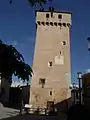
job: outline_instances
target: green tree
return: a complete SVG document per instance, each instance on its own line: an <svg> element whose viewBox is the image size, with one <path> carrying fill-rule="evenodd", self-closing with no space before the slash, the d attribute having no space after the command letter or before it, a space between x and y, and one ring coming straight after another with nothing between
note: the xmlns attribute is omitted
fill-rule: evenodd
<svg viewBox="0 0 90 120"><path fill-rule="evenodd" d="M9 88L10 87L12 80L12 75L14 75L21 79L21 80L25 81L25 80L29 81L30 77L32 77L32 74L33 72L31 68L28 64L26 64L22 55L22 54L19 53L16 49L16 48L11 45L8 45L4 43L0 40L0 67L1 83L1 87L5 87L6 85L7 98L8 100Z"/></svg>
<svg viewBox="0 0 90 120"><path fill-rule="evenodd" d="M6 98L8 102L9 93L9 89L12 79L12 75L18 76L19 79L20 77L20 79L25 81L26 79L28 82L29 78L30 77L31 77L33 72L31 68L28 64L26 64L23 57L12 45L8 45L4 43L1 40L0 43L0 68L1 80L1 84L2 88L4 85L4 88L6 88L7 96L8 97L3 99L6 100ZM32 7L34 6L38 6L38 5L42 8L44 7L42 6L48 2L50 2L53 0L27 0ZM9 0L10 5L11 4L13 0ZM6 84L6 87L5 86Z"/></svg>

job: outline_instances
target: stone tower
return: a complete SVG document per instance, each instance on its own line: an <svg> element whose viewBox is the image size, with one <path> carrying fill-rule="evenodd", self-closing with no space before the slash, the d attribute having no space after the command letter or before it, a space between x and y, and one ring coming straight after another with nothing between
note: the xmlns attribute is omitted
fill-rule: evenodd
<svg viewBox="0 0 90 120"><path fill-rule="evenodd" d="M69 12L61 12L53 11L55 12L45 11L36 11L36 41L34 54L33 65L34 76L32 77L31 86L31 91L30 104L34 107L45 107L50 106L50 104L58 105L62 103L66 100L70 98L71 95L70 94L69 86L71 82L70 73L71 75L70 66L70 36L71 18L71 13Z"/></svg>

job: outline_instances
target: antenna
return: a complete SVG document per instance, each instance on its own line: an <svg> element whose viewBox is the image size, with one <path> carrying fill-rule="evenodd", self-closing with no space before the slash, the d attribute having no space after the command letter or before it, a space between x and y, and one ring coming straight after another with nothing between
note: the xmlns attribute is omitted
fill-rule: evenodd
<svg viewBox="0 0 90 120"><path fill-rule="evenodd" d="M9 3L10 5L12 2L12 0L10 0Z"/></svg>
<svg viewBox="0 0 90 120"><path fill-rule="evenodd" d="M52 0L49 0L49 10L51 13L51 17L53 17L54 7L53 8Z"/></svg>

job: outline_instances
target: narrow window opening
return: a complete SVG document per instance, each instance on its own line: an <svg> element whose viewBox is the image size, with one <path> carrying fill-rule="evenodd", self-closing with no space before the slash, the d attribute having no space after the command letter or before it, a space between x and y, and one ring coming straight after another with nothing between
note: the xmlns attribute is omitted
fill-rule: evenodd
<svg viewBox="0 0 90 120"><path fill-rule="evenodd" d="M62 15L60 13L58 16L58 19L62 19Z"/></svg>
<svg viewBox="0 0 90 120"><path fill-rule="evenodd" d="M45 84L45 78L40 78L39 80L39 84L43 86L41 87L44 88Z"/></svg>
<svg viewBox="0 0 90 120"><path fill-rule="evenodd" d="M50 91L50 96L52 96L52 91Z"/></svg>
<svg viewBox="0 0 90 120"><path fill-rule="evenodd" d="M52 66L52 62L50 60L48 63L49 68L50 67Z"/></svg>
<svg viewBox="0 0 90 120"><path fill-rule="evenodd" d="M62 52L60 50L60 56Z"/></svg>
<svg viewBox="0 0 90 120"><path fill-rule="evenodd" d="M46 14L46 18L49 18L49 14Z"/></svg>
<svg viewBox="0 0 90 120"><path fill-rule="evenodd" d="M50 25L53 26L53 22L50 22Z"/></svg>
<svg viewBox="0 0 90 120"><path fill-rule="evenodd" d="M57 22L54 22L54 25L57 26Z"/></svg>
<svg viewBox="0 0 90 120"><path fill-rule="evenodd" d="M66 27L66 23L63 23L63 26Z"/></svg>

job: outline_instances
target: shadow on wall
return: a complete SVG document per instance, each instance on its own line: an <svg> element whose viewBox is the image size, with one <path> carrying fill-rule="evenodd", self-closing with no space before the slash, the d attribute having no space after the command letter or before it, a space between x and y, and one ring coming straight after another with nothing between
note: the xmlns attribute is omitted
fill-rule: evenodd
<svg viewBox="0 0 90 120"><path fill-rule="evenodd" d="M67 98L69 99L66 99L56 104L55 105L56 110L57 108L57 111L61 111L65 112L69 109L72 104L71 98Z"/></svg>
<svg viewBox="0 0 90 120"><path fill-rule="evenodd" d="M84 105L80 104L76 104L72 105L71 102L71 98L68 99L56 104L55 106L57 109L59 113L59 119L62 119L62 114L60 117L60 113L65 113L64 116L65 114L64 119L66 115L66 119L64 120L89 120L90 118L90 114L89 116L90 112L89 110L88 112L88 108L87 110Z"/></svg>

